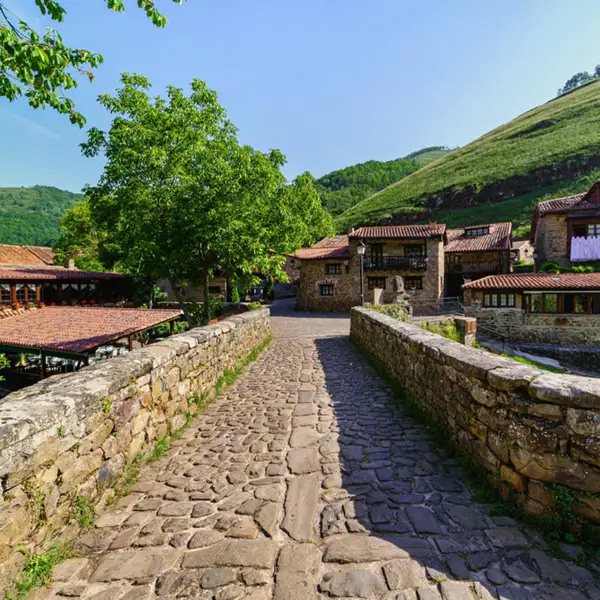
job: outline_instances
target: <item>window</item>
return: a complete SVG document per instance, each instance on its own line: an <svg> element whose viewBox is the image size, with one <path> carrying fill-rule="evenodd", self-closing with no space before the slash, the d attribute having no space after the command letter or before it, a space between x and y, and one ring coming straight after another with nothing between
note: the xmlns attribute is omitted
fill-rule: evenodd
<svg viewBox="0 0 600 600"><path fill-rule="evenodd" d="M465 235L471 237L489 234L489 227L477 227L475 228L469 228L465 229Z"/></svg>
<svg viewBox="0 0 600 600"><path fill-rule="evenodd" d="M376 288L382 289L386 290L386 278L384 277L368 277L368 288L369 290L373 290Z"/></svg>
<svg viewBox="0 0 600 600"><path fill-rule="evenodd" d="M484 307L498 308L514 308L516 305L516 297L514 293L485 293L483 303Z"/></svg>
<svg viewBox="0 0 600 600"><path fill-rule="evenodd" d="M460 254L448 254L450 264L461 264L462 262L462 255Z"/></svg>
<svg viewBox="0 0 600 600"><path fill-rule="evenodd" d="M342 266L339 262L334 264L326 264L325 269L326 274L329 275L340 275L342 272Z"/></svg>
<svg viewBox="0 0 600 600"><path fill-rule="evenodd" d="M209 286L209 294L216 295L220 295L221 293L221 287L217 285L215 286Z"/></svg>
<svg viewBox="0 0 600 600"><path fill-rule="evenodd" d="M320 296L333 296L334 294L334 285L332 284L320 284L319 286L319 290Z"/></svg>
<svg viewBox="0 0 600 600"><path fill-rule="evenodd" d="M26 300L25 284L16 284L16 301L19 302L25 302Z"/></svg>
<svg viewBox="0 0 600 600"><path fill-rule="evenodd" d="M592 312L592 297L589 295L576 295L574 302L574 313L588 313Z"/></svg>
<svg viewBox="0 0 600 600"><path fill-rule="evenodd" d="M534 294L528 302L530 312L537 313L557 313L562 311L559 308L559 298L557 294Z"/></svg>
<svg viewBox="0 0 600 600"><path fill-rule="evenodd" d="M1 284L0 287L0 301L3 303L10 303L11 297L10 288L10 284Z"/></svg>
<svg viewBox="0 0 600 600"><path fill-rule="evenodd" d="M425 256L425 249L423 245L404 245L404 257Z"/></svg>
<svg viewBox="0 0 600 600"><path fill-rule="evenodd" d="M404 281L405 289L410 290L423 290L423 277L403 277Z"/></svg>
<svg viewBox="0 0 600 600"><path fill-rule="evenodd" d="M588 237L595 236L600 236L600 224L589 224L588 227L587 233Z"/></svg>

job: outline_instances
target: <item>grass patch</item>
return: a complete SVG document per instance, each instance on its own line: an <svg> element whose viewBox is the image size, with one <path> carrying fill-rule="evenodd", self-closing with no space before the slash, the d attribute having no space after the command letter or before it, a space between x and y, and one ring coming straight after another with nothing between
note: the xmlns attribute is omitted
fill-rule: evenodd
<svg viewBox="0 0 600 600"><path fill-rule="evenodd" d="M542 370L554 373L563 373L566 371L550 366L534 361L528 359L523 357L506 354L501 354L502 357L508 358L517 362L528 365L533 366Z"/></svg>
<svg viewBox="0 0 600 600"><path fill-rule="evenodd" d="M85 531L95 528L95 520L96 518L95 507L91 504L88 499L82 496L78 495L75 500L73 507L74 516L81 528Z"/></svg>
<svg viewBox="0 0 600 600"><path fill-rule="evenodd" d="M64 561L72 556L72 551L69 545L56 543L43 553L29 555L28 559L24 567L16 584L14 585L12 590L5 593L4 600L20 600L26 597L32 590L49 584L51 580L52 572L55 566Z"/></svg>
<svg viewBox="0 0 600 600"><path fill-rule="evenodd" d="M600 129L597 125L600 108L600 82L595 82L568 95L556 98L523 114L466 145L452 152L360 202L339 216L337 220L338 229L342 232L347 226L367 225L385 217L403 214L409 215L422 211L427 198L452 190L473 189L475 193L486 185L524 175L542 167L550 167L560 162L586 156L600 156ZM494 212L492 221L498 222L501 218ZM535 127L543 122L549 125L543 128ZM496 211L501 204L493 204L492 210Z"/></svg>
<svg viewBox="0 0 600 600"><path fill-rule="evenodd" d="M442 336L446 338L460 343L460 335L457 329L456 324L452 321L445 321L438 323L425 323L420 327L431 332Z"/></svg>

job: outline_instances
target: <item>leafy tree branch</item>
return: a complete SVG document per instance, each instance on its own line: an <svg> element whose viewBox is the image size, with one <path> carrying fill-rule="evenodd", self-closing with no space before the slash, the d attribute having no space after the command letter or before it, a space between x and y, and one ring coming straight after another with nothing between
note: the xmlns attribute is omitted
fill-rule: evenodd
<svg viewBox="0 0 600 600"><path fill-rule="evenodd" d="M12 101L24 96L34 109L48 107L68 116L71 122L82 127L85 123L85 117L76 110L74 102L67 96L67 91L77 87L80 76L94 81L94 69L104 62L101 55L82 48L72 48L65 44L59 32L52 28L47 28L43 33L36 30L9 9L5 2L0 1L0 96ZM58 0L34 0L35 5L41 14L58 23L64 22L66 10ZM157 8L154 0L137 0L137 4L156 27L164 27L167 19ZM118 12L125 11L124 0L103 0L108 9ZM185 0L171 0L180 5Z"/></svg>

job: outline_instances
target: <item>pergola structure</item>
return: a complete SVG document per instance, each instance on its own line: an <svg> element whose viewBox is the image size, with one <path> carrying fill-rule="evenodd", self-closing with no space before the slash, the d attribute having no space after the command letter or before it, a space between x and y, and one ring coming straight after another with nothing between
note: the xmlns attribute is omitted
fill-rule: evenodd
<svg viewBox="0 0 600 600"><path fill-rule="evenodd" d="M0 352L36 354L40 356L42 377L46 376L46 357L51 356L81 361L87 365L90 356L100 347L122 339L127 339L131 351L133 344L133 336L144 332L160 324L169 322L173 331L174 322L182 317L181 310L169 309L154 309L56 306L33 310L0 320Z"/></svg>

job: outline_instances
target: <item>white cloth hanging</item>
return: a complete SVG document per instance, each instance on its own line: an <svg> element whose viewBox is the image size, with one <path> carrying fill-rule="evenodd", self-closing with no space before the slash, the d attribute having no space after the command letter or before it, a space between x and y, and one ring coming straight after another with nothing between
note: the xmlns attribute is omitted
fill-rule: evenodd
<svg viewBox="0 0 600 600"><path fill-rule="evenodd" d="M571 241L571 260L575 262L582 262L587 261L600 260L600 236L591 236L589 237L573 237Z"/></svg>

